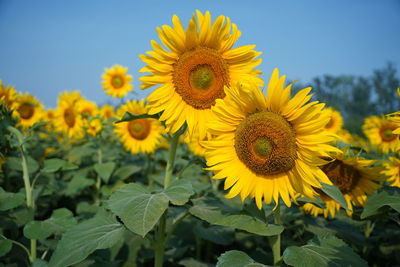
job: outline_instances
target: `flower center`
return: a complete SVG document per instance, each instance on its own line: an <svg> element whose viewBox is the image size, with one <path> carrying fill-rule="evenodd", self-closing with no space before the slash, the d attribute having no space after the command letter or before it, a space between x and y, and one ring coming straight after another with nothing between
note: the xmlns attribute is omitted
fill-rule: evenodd
<svg viewBox="0 0 400 267"><path fill-rule="evenodd" d="M174 67L173 76L173 81L176 91L187 104L197 109L210 109L215 103L216 99L225 97L224 88L225 85L229 86L229 74L228 67L225 61L217 51L213 49L202 47L198 47L193 50L186 52L180 56Z"/></svg>
<svg viewBox="0 0 400 267"><path fill-rule="evenodd" d="M115 89L119 89L120 88L124 85L124 81L122 77L118 76L113 76L111 81L112 85Z"/></svg>
<svg viewBox="0 0 400 267"><path fill-rule="evenodd" d="M325 129L329 129L333 127L334 125L334 120L332 116L327 124L326 123Z"/></svg>
<svg viewBox="0 0 400 267"><path fill-rule="evenodd" d="M72 108L67 108L64 112L64 120L67 125L71 128L75 125L75 114Z"/></svg>
<svg viewBox="0 0 400 267"><path fill-rule="evenodd" d="M134 138L138 140L143 140L149 135L150 131L151 125L148 119L139 119L135 120L128 122L128 130L130 135Z"/></svg>
<svg viewBox="0 0 400 267"><path fill-rule="evenodd" d="M380 130L380 135L382 139L382 141L386 142L390 142L396 139L397 139L398 135L394 134L393 135L393 131L397 128L394 124L386 124L388 125L384 125Z"/></svg>
<svg viewBox="0 0 400 267"><path fill-rule="evenodd" d="M235 133L235 149L239 159L252 171L261 176L265 176L282 173L291 170L295 165L295 161L297 157L297 148L296 144L295 133L292 127L286 119L280 115L269 111L261 111L250 115L243 120L239 125Z"/></svg>
<svg viewBox="0 0 400 267"><path fill-rule="evenodd" d="M331 182L339 188L342 193L348 193L352 191L357 184L360 179L361 174L358 170L351 166L347 165L343 162L339 160L334 161L329 163L321 167L321 168L331 181Z"/></svg>
<svg viewBox="0 0 400 267"><path fill-rule="evenodd" d="M33 116L34 112L34 106L32 104L28 103L23 103L18 109L18 113L19 113L21 118L26 120L31 118Z"/></svg>

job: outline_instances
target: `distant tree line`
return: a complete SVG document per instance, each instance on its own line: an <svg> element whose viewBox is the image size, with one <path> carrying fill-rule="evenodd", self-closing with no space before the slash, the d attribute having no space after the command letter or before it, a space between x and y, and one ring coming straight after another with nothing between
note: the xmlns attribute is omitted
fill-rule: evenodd
<svg viewBox="0 0 400 267"><path fill-rule="evenodd" d="M314 78L311 83L307 84L295 83L295 89L296 91L307 86L312 86L315 99L328 104L341 112L345 121L345 128L354 134L362 135L361 127L363 123L364 118L368 116L386 114L400 110L400 98L397 94L397 90L400 86L400 80L396 73L397 69L393 63L389 63L382 69L375 70L371 76L367 77L351 75L341 75L337 76L329 75Z"/></svg>

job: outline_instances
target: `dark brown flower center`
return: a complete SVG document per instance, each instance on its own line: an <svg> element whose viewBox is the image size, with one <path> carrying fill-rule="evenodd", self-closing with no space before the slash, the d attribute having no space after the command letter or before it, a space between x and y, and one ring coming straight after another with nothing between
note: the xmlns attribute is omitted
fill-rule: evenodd
<svg viewBox="0 0 400 267"><path fill-rule="evenodd" d="M212 49L203 47L198 47L193 50L187 52L180 56L180 57L174 66L173 81L176 91L187 104L197 109L210 109L215 103L216 99L225 97L224 88L225 85L229 85L229 73L227 64L218 52Z"/></svg>
<svg viewBox="0 0 400 267"><path fill-rule="evenodd" d="M148 119L135 119L137 120L129 121L128 124L128 130L130 135L134 138L138 140L143 140L149 135L151 127L151 124Z"/></svg>
<svg viewBox="0 0 400 267"><path fill-rule="evenodd" d="M235 150L240 160L252 171L259 175L265 176L282 173L291 170L295 165L295 161L297 157L297 148L296 144L295 133L292 127L286 119L280 115L269 111L261 111L247 116L239 125L235 133Z"/></svg>
<svg viewBox="0 0 400 267"><path fill-rule="evenodd" d="M76 119L75 116L76 116L73 109L71 108L66 108L64 112L64 120L65 122L69 127L70 128L74 127Z"/></svg>
<svg viewBox="0 0 400 267"><path fill-rule="evenodd" d="M333 184L339 188L342 193L348 193L352 191L357 184L361 177L361 172L352 166L346 164L342 161L338 160L334 160L334 161L327 164L321 167L322 171L326 174Z"/></svg>
<svg viewBox="0 0 400 267"><path fill-rule="evenodd" d="M26 120L31 118L33 116L34 112L34 106L30 103L24 103L19 106L18 110L17 110L21 118Z"/></svg>

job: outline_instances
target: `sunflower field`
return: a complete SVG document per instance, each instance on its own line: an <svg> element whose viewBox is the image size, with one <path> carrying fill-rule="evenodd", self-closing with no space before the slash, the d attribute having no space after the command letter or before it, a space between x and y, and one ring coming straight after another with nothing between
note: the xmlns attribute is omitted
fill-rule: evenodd
<svg viewBox="0 0 400 267"><path fill-rule="evenodd" d="M133 99L127 95L134 90L128 68L118 65L106 68L101 81L104 93L121 100L119 105L101 105L88 100L78 91L66 91L60 94L55 109L46 109L35 96L21 92L10 85L13 81L0 81L0 266L186 266L190 267L295 266L400 266L400 110L393 109L359 118L361 127L346 130L346 116L320 97L319 89L288 82L285 76L275 69L268 80L262 80L257 66L262 62L261 52L255 51L255 45L234 45L242 33L228 17L222 15L213 20L209 12L196 11L185 27L177 16L172 16L172 24L156 28L160 41L151 41L151 49L139 58L147 65L140 70L141 89L149 91L147 99ZM400 86L398 82L391 85L389 98L399 102Z"/></svg>

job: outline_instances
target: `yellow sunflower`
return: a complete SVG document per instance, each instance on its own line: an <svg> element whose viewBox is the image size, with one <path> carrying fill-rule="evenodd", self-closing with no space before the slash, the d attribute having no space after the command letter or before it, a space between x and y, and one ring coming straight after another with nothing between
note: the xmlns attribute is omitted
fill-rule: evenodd
<svg viewBox="0 0 400 267"><path fill-rule="evenodd" d="M153 153L163 139L162 133L163 135L164 128L158 120L150 118L144 118L142 119L138 119L127 122L123 122L116 124L115 131L126 149L134 154L141 153ZM122 118L125 113L129 112L132 114L146 114L148 110L145 104L144 100L138 101L134 100L132 101L128 101L126 105L122 105L117 111L117 117Z"/></svg>
<svg viewBox="0 0 400 267"><path fill-rule="evenodd" d="M370 143L384 153L388 153L390 151L399 151L400 147L399 135L394 133L397 128L397 124L391 121L384 117L378 117L373 119L373 122L367 120L368 118L365 121L363 128L364 133L368 138Z"/></svg>
<svg viewBox="0 0 400 267"><path fill-rule="evenodd" d="M55 117L54 124L57 131L65 133L69 138L78 139L84 137L84 129L83 131L84 122L80 113L78 109L77 104L81 99L80 93L77 91L75 92L65 92L61 94L58 99L58 106L55 112Z"/></svg>
<svg viewBox="0 0 400 267"><path fill-rule="evenodd" d="M129 68L125 68L119 65L116 65L108 69L105 69L105 73L102 76L103 80L102 82L103 88L106 92L106 94L110 95L116 98L120 98L124 96L134 88L130 83L133 77L127 74Z"/></svg>
<svg viewBox="0 0 400 267"><path fill-rule="evenodd" d="M367 160L362 158L354 157L345 158L340 154L333 156L334 160L321 167L322 171L326 174L333 184L337 186L345 198L348 206L350 210L345 210L350 217L352 213L353 206L363 207L367 199L367 195L371 195L381 186L377 182L386 180L380 176L381 167L369 167L377 161L371 160ZM303 206L304 210L314 216L322 214L327 218L329 215L333 218L340 209L340 204L335 201L321 191L320 190L321 198L327 207L323 209L312 204L308 203Z"/></svg>
<svg viewBox="0 0 400 267"><path fill-rule="evenodd" d="M393 113L387 115L389 121L390 121L396 124L397 125L397 129L392 132L395 134L400 134L400 111L397 111ZM400 96L400 88L397 89L398 96Z"/></svg>
<svg viewBox="0 0 400 267"><path fill-rule="evenodd" d="M242 200L247 197L254 198L258 207L262 208L262 198L268 205L273 199L276 205L281 197L287 206L291 206L291 199L295 198L296 193L300 193L312 198L317 194L314 189L322 187L319 181L330 184L328 179L318 166L327 163L320 157L326 157L330 151L338 151L327 143L335 141L335 135L323 129L329 120L328 113L322 113L325 104L316 101L308 103L312 96L309 93L312 88L304 88L290 100L291 84L284 89L285 76L279 77L278 69L274 69L265 98L258 86L253 84L240 84L225 91L229 98L218 100L212 110L216 114L215 119L208 124L210 134L216 137L208 141L202 142L206 149L205 156L209 169L215 172L214 179L225 179L225 189L232 188L226 197L231 198L239 194Z"/></svg>
<svg viewBox="0 0 400 267"><path fill-rule="evenodd" d="M33 96L27 93L25 94L18 94L15 103L15 111L12 115L19 119L18 125L24 128L27 128L38 122L42 119L43 113L43 105Z"/></svg>
<svg viewBox="0 0 400 267"><path fill-rule="evenodd" d="M96 103L92 101L89 101L83 98L81 98L77 103L77 108L80 113L81 114L83 119L85 119L85 120L89 118L97 115L99 111Z"/></svg>
<svg viewBox="0 0 400 267"><path fill-rule="evenodd" d="M1 79L0 82L0 103L2 103L9 109L14 109L15 107L14 105L17 97L17 93L14 87L8 86L4 87L4 86Z"/></svg>
<svg viewBox="0 0 400 267"><path fill-rule="evenodd" d="M167 131L174 134L186 121L190 137L197 130L201 139L207 134L205 125L212 115L211 107L215 105L216 100L225 98L224 86L236 85L237 81L250 79L259 86L263 85L262 80L256 76L262 73L254 68L261 63L261 59L254 59L262 53L254 51L255 45L240 46L236 48L232 47L241 34L236 25L231 23L230 19L224 16L219 16L213 24L209 11L203 15L200 11L196 11L197 17L193 16L185 31L178 17L174 15L172 19L173 27L165 25L157 29L158 35L166 49L155 41L150 41L154 51L148 51L146 55L139 56L147 65L139 71L152 73L140 78L142 82L141 89L146 89L155 85L161 85L147 97L149 114L163 112L160 120L166 121Z"/></svg>
<svg viewBox="0 0 400 267"><path fill-rule="evenodd" d="M190 151L195 155L200 157L204 157L205 153L205 149L201 142L207 140L207 137L203 139L200 139L198 133L194 133L194 134L191 138L187 133L184 138L184 143L186 143Z"/></svg>
<svg viewBox="0 0 400 267"><path fill-rule="evenodd" d="M103 118L107 120L108 119L113 118L115 116L114 111L114 107L110 105L103 105L100 109L99 113Z"/></svg>
<svg viewBox="0 0 400 267"><path fill-rule="evenodd" d="M102 131L103 127L103 123L101 118L97 117L92 117L94 118L89 119L87 126L87 133L93 136L95 136L99 134Z"/></svg>
<svg viewBox="0 0 400 267"><path fill-rule="evenodd" d="M382 171L382 174L387 176L390 177L386 180L391 183L390 186L400 187L400 159L395 157L389 157L389 161L384 163L383 165L385 169L385 170Z"/></svg>
<svg viewBox="0 0 400 267"><path fill-rule="evenodd" d="M343 118L340 112L337 110L331 107L329 107L324 111L327 112L330 114L330 118L329 122L325 126L325 130L335 133L338 133L341 129L342 131L343 123Z"/></svg>

